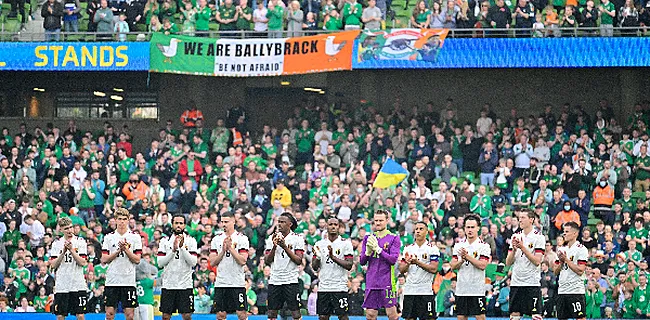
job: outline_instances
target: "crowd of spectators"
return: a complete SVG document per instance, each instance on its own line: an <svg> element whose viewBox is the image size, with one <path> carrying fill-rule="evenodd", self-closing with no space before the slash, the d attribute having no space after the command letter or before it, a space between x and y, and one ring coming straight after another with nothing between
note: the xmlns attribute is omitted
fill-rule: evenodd
<svg viewBox="0 0 650 320"><path fill-rule="evenodd" d="M2 129L0 144L0 311L48 311L55 282L48 260L50 245L60 234L56 228L56 220L67 215L73 220L75 233L88 241L89 312L103 311L103 283L107 265L100 263L102 238L117 227L112 213L121 206L133 214L128 227L142 235L144 263L156 266L157 243L171 233L170 214L181 213L188 217L187 233L196 238L201 252L194 276L198 312L209 312L216 270L208 261L211 237L220 229L219 215L227 211L235 213L238 230L250 238L249 258L246 269L251 314L265 314L269 271L263 260L264 239L277 230L277 216L289 211L298 221L296 232L305 234L308 249L323 236L327 217L337 217L346 223L340 234L351 239L356 255L349 279L351 315L363 315L364 268L359 263L360 240L371 230L371 218L378 208L390 212L388 228L401 236L402 247L412 243L415 222L424 221L429 227L429 238L442 252L440 267L433 284L440 314L452 315L456 279L450 265L452 244L464 238L462 226L464 214L477 213L483 220L480 238L492 247L492 267L486 287L490 315L507 315L508 268L503 265L511 235L519 229L514 210L533 207L538 216L535 226L547 236L546 255L541 266L545 316L552 317L558 280L548 267L557 260L553 249L562 243L561 224L571 220L581 224L581 241L591 252L586 275L588 317L637 318L650 313L650 291L647 286L650 219L650 101L639 102L628 119L617 119L609 102L603 99L590 115L581 105L545 106L540 114L521 114L524 110L512 109L509 114L497 115L488 103L479 108L481 117L470 122L467 114L457 115L453 99L439 105L432 101L407 111L397 99L390 110L382 113L365 100L356 105L328 105L306 101L288 112L285 126L249 127L249 113L237 106L213 123L206 123L201 111L192 106L180 116L180 126L169 120L140 151L132 146L135 138L125 127L120 131L107 121L100 130L80 129L72 119L64 129L50 124L43 128L20 125L18 133ZM378 190L371 186L387 157L399 162L411 173L399 186ZM318 282L308 262L300 269L304 312L313 314Z"/></svg>
<svg viewBox="0 0 650 320"><path fill-rule="evenodd" d="M207 36L218 29L221 37L241 36L230 31L254 31L255 37L274 37L310 35L321 29L330 31L363 29L374 30L385 28L386 21L396 21L395 12L391 7L392 0L370 0L360 3L355 0L255 0L135 0L131 1L113 0L88 0L84 11L88 18L87 31L101 33L107 36L114 32L118 40L126 41L126 33L144 31L203 36ZM405 20L396 23L414 28L481 29L525 29L516 31L517 37L558 37L569 29L585 29L579 34L588 35L614 36L613 26L632 28L620 31L621 35L633 36L645 33L650 23L650 1L618 0L550 0L442 1L432 1L418 0ZM82 13L81 0L49 0L42 6L43 26L50 39L57 40L63 24L66 32L78 32ZM475 32L473 36L481 36L484 32ZM407 0L404 10L409 10ZM577 33L568 31L571 36Z"/></svg>

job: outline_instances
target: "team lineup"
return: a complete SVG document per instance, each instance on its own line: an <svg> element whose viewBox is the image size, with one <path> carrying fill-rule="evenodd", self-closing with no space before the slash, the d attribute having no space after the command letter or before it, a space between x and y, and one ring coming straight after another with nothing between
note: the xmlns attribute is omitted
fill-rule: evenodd
<svg viewBox="0 0 650 320"><path fill-rule="evenodd" d="M414 229L415 242L401 250L400 237L387 230L388 212L379 209L373 216L373 233L363 238L359 261L367 270L363 307L368 320L374 320L383 309L389 320L406 319L433 319L437 317L433 284L441 256L439 249L429 236L426 222L416 222ZM292 214L284 213L278 219L278 230L266 239L264 261L270 268L267 318L276 320L280 310L288 309L294 320L300 319L301 289L299 282L299 266L306 260L318 274L317 311L320 320L325 320L334 315L343 320L348 320L348 275L353 266L354 251L351 241L342 237L339 232L342 222L336 218L328 219L326 236L309 249L303 236L294 232L298 223ZM105 292L106 320L113 320L120 304L127 320L133 320L136 315L142 320L153 319L153 306L138 304L136 289L136 267L141 260L142 242L140 235L128 229L129 213L126 209L118 209L115 214L117 228L103 239L101 261L108 264ZM506 262L511 268L510 319L516 320L529 315L535 320L542 320L542 303L540 266L545 253L545 236L533 227L538 216L531 209L516 210L521 230L512 236ZM163 320L169 320L174 313L180 313L184 320L190 320L194 311L193 272L200 254L196 240L186 233L186 216L174 215L172 219L173 235L162 240L157 253L162 285L160 308ZM211 241L209 263L217 268L213 309L218 320L226 319L228 314L236 314L239 320L247 319L245 266L248 258L249 238L235 229L235 216L228 212L220 216L223 227ZM469 213L464 219L465 238L454 245L451 268L456 271L455 314L459 320L475 317L479 320L485 319L486 309L485 270L492 257L490 247L478 237L482 218ZM63 236L53 243L51 255L56 280L53 313L61 320L70 314L82 320L86 312L87 288L84 272L87 256L86 241L75 236L70 218L62 218L56 223ZM564 246L557 248L557 259L552 269L559 278L557 319L586 319L584 274L589 251L577 241L579 227L574 221L563 225ZM400 309L395 281L398 273L405 275L402 305ZM308 251L313 256L304 260Z"/></svg>

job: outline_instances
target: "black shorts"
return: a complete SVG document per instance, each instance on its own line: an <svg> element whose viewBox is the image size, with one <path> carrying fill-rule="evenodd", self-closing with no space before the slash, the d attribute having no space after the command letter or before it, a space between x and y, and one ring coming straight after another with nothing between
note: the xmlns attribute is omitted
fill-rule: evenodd
<svg viewBox="0 0 650 320"><path fill-rule="evenodd" d="M138 306L137 296L137 292L136 287L118 286L106 286L104 291L105 301L105 306L117 308L119 303L121 302L123 308L134 308Z"/></svg>
<svg viewBox="0 0 650 320"><path fill-rule="evenodd" d="M79 292L55 293L54 298L53 310L52 313L58 316L63 316L72 315L83 314L87 313L87 309L88 293L84 291L77 291Z"/></svg>
<svg viewBox="0 0 650 320"><path fill-rule="evenodd" d="M425 320L436 319L437 317L435 305L435 295L405 295L403 301L402 318L407 319L416 319Z"/></svg>
<svg viewBox="0 0 650 320"><path fill-rule="evenodd" d="M530 316L543 313L541 290L541 287L512 287L511 285L509 297L509 313L518 313L521 315L530 315Z"/></svg>
<svg viewBox="0 0 650 320"><path fill-rule="evenodd" d="M317 300L316 313L319 315L335 315L339 316L348 314L349 307L348 304L348 292L320 292L320 290L317 294Z"/></svg>
<svg viewBox="0 0 650 320"><path fill-rule="evenodd" d="M585 294L559 294L556 301L557 319L577 319L586 318L585 307L586 306L585 299Z"/></svg>
<svg viewBox="0 0 650 320"><path fill-rule="evenodd" d="M246 311L248 308L247 300L246 289L242 287L241 288L235 287L218 287L214 289L214 302L213 311L218 312L234 313L237 311Z"/></svg>
<svg viewBox="0 0 650 320"><path fill-rule="evenodd" d="M297 311L300 309L301 295L301 289L299 283L294 284L274 285L269 284L268 297L268 310L282 310L286 302L287 309L291 311Z"/></svg>
<svg viewBox="0 0 650 320"><path fill-rule="evenodd" d="M194 298L193 289L168 289L162 288L161 293L160 308L160 312L164 314L170 314L177 313L181 314L194 313Z"/></svg>
<svg viewBox="0 0 650 320"><path fill-rule="evenodd" d="M456 315L467 316L486 315L486 296L455 296L455 304Z"/></svg>

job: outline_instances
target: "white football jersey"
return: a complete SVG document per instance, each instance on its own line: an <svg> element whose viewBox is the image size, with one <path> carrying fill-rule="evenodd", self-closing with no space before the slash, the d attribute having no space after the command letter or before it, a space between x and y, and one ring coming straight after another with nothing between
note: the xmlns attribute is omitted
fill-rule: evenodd
<svg viewBox="0 0 650 320"><path fill-rule="evenodd" d="M433 295L433 291L432 286L435 275L412 263L409 267L404 288L404 295ZM421 246L419 246L415 243L405 247L402 259L407 263L414 256L418 258L418 260L426 264L435 261L439 261L440 255L439 249L432 243L427 241Z"/></svg>
<svg viewBox="0 0 650 320"><path fill-rule="evenodd" d="M339 259L352 258L353 256L353 248L350 240L341 238L340 235L333 243L325 234L325 238L319 241L315 244L314 249L320 251L321 255L321 264L319 274L318 272L319 285L318 292L348 292L348 279L349 271L342 267L331 259L329 256L329 251L328 247L331 246L335 257Z"/></svg>
<svg viewBox="0 0 650 320"><path fill-rule="evenodd" d="M485 296L486 289L485 286L485 271L475 267L474 265L467 261L464 261L459 269L457 276L456 296ZM460 260L460 250L464 248L468 254L477 259L485 260L489 262L491 257L491 249L489 245L478 238L471 245L467 239L466 239L455 244L453 250L453 257Z"/></svg>
<svg viewBox="0 0 650 320"><path fill-rule="evenodd" d="M63 293L83 291L88 291L87 283L86 282L83 267L76 263L72 255L69 251L66 251L65 255L55 273L55 282L54 293ZM80 257L86 259L87 253L87 244L85 240L74 235L71 240L72 248ZM64 236L53 242L50 252L50 262L57 258L62 254L66 241Z"/></svg>
<svg viewBox="0 0 650 320"><path fill-rule="evenodd" d="M275 252L274 260L271 266L271 276L270 274L269 284L276 285L280 285L298 283L298 265L293 262L285 251L278 245ZM291 232L284 239L286 245L289 250L293 250L296 253L304 253L305 249L305 241L302 235ZM269 253L273 246L273 233L266 241L265 253Z"/></svg>
<svg viewBox="0 0 650 320"><path fill-rule="evenodd" d="M541 274L541 267L533 264L519 248L514 251L515 259L512 270L511 286L540 286ZM524 246L531 252L544 254L546 240L543 234L536 230L531 231L529 234L525 235L523 230L513 235L511 239L518 238L523 241ZM509 250L513 250L512 244Z"/></svg>
<svg viewBox="0 0 650 320"><path fill-rule="evenodd" d="M559 286L558 291L559 294L585 294L585 274L581 275L578 275L565 264L564 264L561 269L558 281ZM565 246L558 248L558 251L564 251L566 254L568 259L577 264L586 264L589 257L588 249L577 241L570 247ZM560 263L559 260L555 263Z"/></svg>
<svg viewBox="0 0 650 320"><path fill-rule="evenodd" d="M105 286L117 286L136 287L136 264L132 263L124 252L121 252L114 260L109 263L106 274ZM113 232L105 236L103 241L102 250L103 254L111 254L119 250L119 242L126 240L129 245L129 249L136 254L141 254L142 250L142 241L140 235L129 230L125 234L121 235L116 231Z"/></svg>
<svg viewBox="0 0 650 320"><path fill-rule="evenodd" d="M215 287L234 287L241 288L245 287L245 276L244 267L238 264L229 252L226 252L223 258L217 267L217 274L215 282ZM249 240L247 236L238 232L234 232L231 236L232 244L233 248L240 254L248 251L249 247ZM214 236L211 242L211 253L219 254L223 249L223 243L227 236L225 232L221 231Z"/></svg>
<svg viewBox="0 0 650 320"><path fill-rule="evenodd" d="M183 245L175 253L173 249L176 236L174 235L161 239L158 252L158 261L160 266L164 268L162 275L162 288L166 289L175 290L189 289L194 288L192 276L194 268L196 265L199 253L197 249L197 242L194 238L184 233Z"/></svg>

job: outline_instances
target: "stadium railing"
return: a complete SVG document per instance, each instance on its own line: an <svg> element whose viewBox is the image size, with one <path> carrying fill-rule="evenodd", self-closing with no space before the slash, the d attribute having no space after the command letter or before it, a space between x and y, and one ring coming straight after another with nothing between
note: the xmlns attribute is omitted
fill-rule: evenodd
<svg viewBox="0 0 650 320"><path fill-rule="evenodd" d="M511 28L507 29L491 28L449 29L448 38L528 38L538 36L537 31L546 37L560 37L564 38L579 37L600 37L601 28L595 27L593 28L563 28L539 30ZM83 41L87 42L106 41L118 41L116 33L80 32L60 32L60 41ZM194 35L212 38L231 38L238 39L267 38L266 33L251 31L206 31L204 32L193 32ZM21 41L44 42L45 34L41 32L34 33L1 31L0 36L0 41L7 42L17 42ZM613 27L613 36L617 37L624 36L632 37L641 36L650 36L650 29L642 27ZM131 32L125 33L127 41L148 41L153 33L149 32ZM304 36L310 35L336 32L340 31L314 30L293 31ZM190 35L179 32L178 35Z"/></svg>

